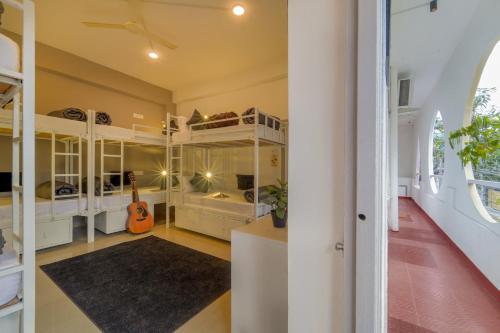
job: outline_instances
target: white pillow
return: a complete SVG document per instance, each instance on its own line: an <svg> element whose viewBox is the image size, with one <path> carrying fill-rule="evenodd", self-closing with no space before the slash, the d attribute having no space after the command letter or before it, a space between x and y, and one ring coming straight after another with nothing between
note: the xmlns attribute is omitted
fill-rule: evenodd
<svg viewBox="0 0 500 333"><path fill-rule="evenodd" d="M190 181L192 178L192 176L184 176L182 177L183 185L183 192L187 193L190 192L194 192L194 188Z"/></svg>

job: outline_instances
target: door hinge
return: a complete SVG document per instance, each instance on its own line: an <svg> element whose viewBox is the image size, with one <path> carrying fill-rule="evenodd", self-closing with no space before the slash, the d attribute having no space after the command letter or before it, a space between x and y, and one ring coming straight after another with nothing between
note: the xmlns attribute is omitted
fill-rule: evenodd
<svg viewBox="0 0 500 333"><path fill-rule="evenodd" d="M338 251L344 251L344 243L341 242L337 242L335 245L335 250Z"/></svg>

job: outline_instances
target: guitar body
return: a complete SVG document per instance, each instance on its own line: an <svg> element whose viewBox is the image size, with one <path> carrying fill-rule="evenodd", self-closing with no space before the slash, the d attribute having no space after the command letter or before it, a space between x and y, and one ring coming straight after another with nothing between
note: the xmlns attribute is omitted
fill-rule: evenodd
<svg viewBox="0 0 500 333"><path fill-rule="evenodd" d="M146 202L138 200L139 198L135 183L135 177L132 173L129 175L132 185L132 196L133 202L127 207L129 215L128 217L127 226L128 231L135 234L139 234L147 232L151 230L154 225L154 221L152 215L148 210L148 206Z"/></svg>
<svg viewBox="0 0 500 333"><path fill-rule="evenodd" d="M127 228L131 233L138 234L150 231L154 225L154 221L152 216L148 209L147 203L142 201L137 202L133 202L128 206L129 218L128 216Z"/></svg>

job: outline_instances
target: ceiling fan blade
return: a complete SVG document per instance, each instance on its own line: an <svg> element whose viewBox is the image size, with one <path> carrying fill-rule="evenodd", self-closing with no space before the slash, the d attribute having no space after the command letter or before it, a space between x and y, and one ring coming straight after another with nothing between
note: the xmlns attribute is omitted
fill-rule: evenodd
<svg viewBox="0 0 500 333"><path fill-rule="evenodd" d="M108 23L102 22L80 22L87 27L94 28L116 29L119 29L126 30L126 26L123 24Z"/></svg>
<svg viewBox="0 0 500 333"><path fill-rule="evenodd" d="M143 25L144 24L144 20L142 14L143 3L142 0L128 0L129 18L130 21Z"/></svg>
<svg viewBox="0 0 500 333"><path fill-rule="evenodd" d="M149 31L144 31L144 35L148 38L153 42L157 44L161 45L172 50L176 49L178 46L159 36L153 33L147 32Z"/></svg>

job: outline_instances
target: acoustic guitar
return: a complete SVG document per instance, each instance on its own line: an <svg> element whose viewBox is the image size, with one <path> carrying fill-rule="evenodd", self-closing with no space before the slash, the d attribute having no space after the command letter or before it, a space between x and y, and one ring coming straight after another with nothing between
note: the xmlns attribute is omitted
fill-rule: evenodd
<svg viewBox="0 0 500 333"><path fill-rule="evenodd" d="M127 226L128 231L135 234L138 234L150 231L154 225L154 221L152 215L148 210L148 206L146 202L139 200L138 192L136 186L136 179L134 174L130 172L129 177L132 187L132 203L127 207L129 215L128 217Z"/></svg>

